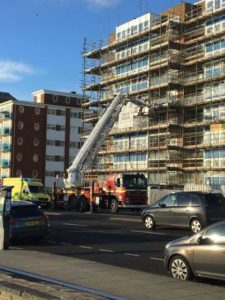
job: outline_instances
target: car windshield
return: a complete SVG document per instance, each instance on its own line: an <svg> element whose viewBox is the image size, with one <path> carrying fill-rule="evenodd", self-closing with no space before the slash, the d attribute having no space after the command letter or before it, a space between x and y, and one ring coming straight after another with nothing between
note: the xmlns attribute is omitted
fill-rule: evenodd
<svg viewBox="0 0 225 300"><path fill-rule="evenodd" d="M36 194L41 193L45 193L44 188L43 186L29 185L29 189L31 193Z"/></svg>
<svg viewBox="0 0 225 300"><path fill-rule="evenodd" d="M27 206L26 205L22 206L17 206L11 207L11 215L16 218L20 218L31 217L41 216L42 214L41 210L37 207L35 205L31 205Z"/></svg>
<svg viewBox="0 0 225 300"><path fill-rule="evenodd" d="M144 189L147 188L147 181L144 175L125 175L124 178L124 187L129 188L140 188Z"/></svg>

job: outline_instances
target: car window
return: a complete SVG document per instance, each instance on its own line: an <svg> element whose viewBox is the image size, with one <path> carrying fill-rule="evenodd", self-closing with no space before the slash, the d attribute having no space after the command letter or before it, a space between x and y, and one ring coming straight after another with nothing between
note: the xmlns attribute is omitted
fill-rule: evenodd
<svg viewBox="0 0 225 300"><path fill-rule="evenodd" d="M205 233L204 238L209 238L213 243L220 244L225 244L225 224L221 224L216 226L215 226L212 228L211 228Z"/></svg>
<svg viewBox="0 0 225 300"><path fill-rule="evenodd" d="M220 206L221 207L225 207L225 199L223 195L221 194L217 194L209 193L211 194L206 194L204 195L206 204L209 207L216 207Z"/></svg>
<svg viewBox="0 0 225 300"><path fill-rule="evenodd" d="M201 200L199 196L192 194L190 196L191 202L191 206L196 206L194 207L198 206L201 206Z"/></svg>
<svg viewBox="0 0 225 300"><path fill-rule="evenodd" d="M175 206L176 196L175 194L171 194L167 196L159 203L164 204L165 204L166 208L167 207Z"/></svg>
<svg viewBox="0 0 225 300"><path fill-rule="evenodd" d="M182 194L178 195L176 202L176 206L189 206L190 200L190 195L188 194Z"/></svg>
<svg viewBox="0 0 225 300"><path fill-rule="evenodd" d="M29 217L40 216L42 215L42 211L37 207L34 205L30 206L32 205L27 206L23 205L25 206L19 206L11 207L11 215L16 218L23 218Z"/></svg>

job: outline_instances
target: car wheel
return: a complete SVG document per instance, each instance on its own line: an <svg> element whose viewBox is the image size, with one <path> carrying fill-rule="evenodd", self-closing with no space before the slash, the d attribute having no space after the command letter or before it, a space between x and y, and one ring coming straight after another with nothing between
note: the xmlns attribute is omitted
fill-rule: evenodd
<svg viewBox="0 0 225 300"><path fill-rule="evenodd" d="M192 221L191 219L190 228L193 233L197 233L202 229L202 225L200 221L197 219L193 219Z"/></svg>
<svg viewBox="0 0 225 300"><path fill-rule="evenodd" d="M155 222L152 216L146 216L144 220L145 226L147 229L154 229L155 227Z"/></svg>
<svg viewBox="0 0 225 300"><path fill-rule="evenodd" d="M111 213L117 213L119 211L118 206L118 201L115 199L111 199L110 202L110 209Z"/></svg>
<svg viewBox="0 0 225 300"><path fill-rule="evenodd" d="M189 265L185 258L181 257L183 256L175 255L171 260L169 264L169 270L170 274L174 279L183 280L189 280L191 277L192 273Z"/></svg>

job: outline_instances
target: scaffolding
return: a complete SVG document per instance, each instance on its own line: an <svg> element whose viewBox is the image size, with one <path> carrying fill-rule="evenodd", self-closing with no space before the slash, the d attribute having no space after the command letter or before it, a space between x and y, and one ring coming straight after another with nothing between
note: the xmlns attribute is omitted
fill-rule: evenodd
<svg viewBox="0 0 225 300"><path fill-rule="evenodd" d="M147 14L125 24L126 32L117 30L109 36L109 43L104 46L100 43L98 47L94 43L89 51L85 45L85 52L83 56L85 61L83 86L85 91L89 93L90 101L84 105L89 111L85 118L90 130L112 100L114 92L126 93L130 97L142 98L148 104L149 109L140 115L138 110L131 106L129 111L124 110L124 114L114 125L104 145L97 158L95 172L102 174L113 172L144 172L148 178L149 182L168 185L183 185L187 183L201 184L206 183L210 176L214 178L214 182L220 178L225 181L225 155L223 159L225 136L225 110L221 109L225 95L224 81L225 77L225 45L224 41L225 23L223 16L225 12L225 6L209 11L205 5L205 0L196 4L182 3L165 11L160 15ZM86 61L90 61L88 68Z"/></svg>

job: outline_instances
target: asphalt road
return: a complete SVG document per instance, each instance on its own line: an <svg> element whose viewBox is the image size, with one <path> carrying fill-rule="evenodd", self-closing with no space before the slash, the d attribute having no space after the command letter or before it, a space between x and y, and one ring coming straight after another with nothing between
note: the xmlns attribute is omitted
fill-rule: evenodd
<svg viewBox="0 0 225 300"><path fill-rule="evenodd" d="M13 244L11 248L37 251L65 256L75 257L87 260L101 262L106 264L129 268L133 270L139 270L153 273L166 275L163 265L163 252L165 244L170 241L183 236L189 235L190 231L165 228L161 227L151 232L145 229L141 221L140 216L132 214L121 214L113 215L105 213L98 213L96 214L58 211L48 213L51 226L51 232L45 240L37 242L31 240L25 241L18 241Z"/></svg>

